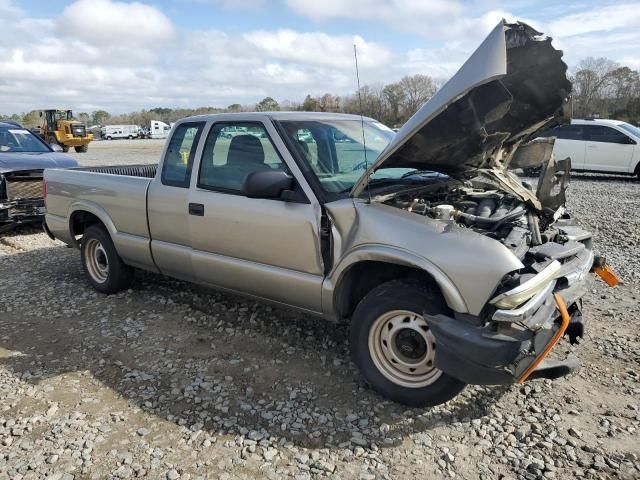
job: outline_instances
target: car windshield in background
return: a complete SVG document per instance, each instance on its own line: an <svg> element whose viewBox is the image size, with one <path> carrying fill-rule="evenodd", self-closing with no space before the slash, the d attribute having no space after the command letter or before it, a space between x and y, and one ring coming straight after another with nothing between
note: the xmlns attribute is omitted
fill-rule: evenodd
<svg viewBox="0 0 640 480"><path fill-rule="evenodd" d="M363 174L367 167L373 163L395 135L392 130L377 122L364 121L364 135L366 146L366 156L363 141L363 126L361 120L305 120L299 121L287 120L279 122L308 168L317 178L323 189L327 192L335 193L349 191ZM372 178L400 178L411 169L395 168L393 169L379 169Z"/></svg>
<svg viewBox="0 0 640 480"><path fill-rule="evenodd" d="M50 151L47 146L27 130L19 127L0 127L0 153L42 153Z"/></svg>
<svg viewBox="0 0 640 480"><path fill-rule="evenodd" d="M640 137L640 128L627 123L621 123L617 125L629 133L630 133L636 137Z"/></svg>

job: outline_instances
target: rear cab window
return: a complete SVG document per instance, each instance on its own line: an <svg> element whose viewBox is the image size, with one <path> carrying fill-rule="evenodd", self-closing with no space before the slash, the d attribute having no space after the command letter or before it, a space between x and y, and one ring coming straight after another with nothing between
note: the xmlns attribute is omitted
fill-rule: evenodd
<svg viewBox="0 0 640 480"><path fill-rule="evenodd" d="M196 151L205 122L188 122L177 126L171 138L163 162L161 177L161 182L166 185L185 188L189 187L191 172Z"/></svg>

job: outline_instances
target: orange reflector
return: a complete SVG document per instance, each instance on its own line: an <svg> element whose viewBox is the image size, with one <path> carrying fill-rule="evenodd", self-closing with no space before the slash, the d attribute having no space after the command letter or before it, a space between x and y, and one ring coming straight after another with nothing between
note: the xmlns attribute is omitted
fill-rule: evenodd
<svg viewBox="0 0 640 480"><path fill-rule="evenodd" d="M546 357L565 332L570 322L570 318L565 304L560 294L554 293L554 297L558 308L561 314L562 321L560 326L548 344L540 355L527 369L518 380L517 383L520 384L524 383L537 367Z"/></svg>
<svg viewBox="0 0 640 480"><path fill-rule="evenodd" d="M593 272L599 276L608 286L613 287L619 284L619 279L612 269L606 265L602 267L597 267L593 268Z"/></svg>

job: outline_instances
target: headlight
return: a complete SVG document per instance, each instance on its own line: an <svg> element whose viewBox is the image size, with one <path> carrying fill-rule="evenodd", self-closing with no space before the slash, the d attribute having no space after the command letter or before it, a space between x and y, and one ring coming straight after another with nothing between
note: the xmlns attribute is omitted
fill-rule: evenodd
<svg viewBox="0 0 640 480"><path fill-rule="evenodd" d="M518 286L493 298L489 303L499 308L506 309L512 309L517 307L534 296L537 293L546 287L549 283L555 279L557 274L561 268L561 264L556 260L554 260L540 272L532 278Z"/></svg>

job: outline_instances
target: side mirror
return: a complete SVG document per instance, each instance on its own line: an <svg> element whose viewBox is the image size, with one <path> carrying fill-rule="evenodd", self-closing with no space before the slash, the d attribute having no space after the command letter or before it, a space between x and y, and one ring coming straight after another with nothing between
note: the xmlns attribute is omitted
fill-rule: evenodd
<svg viewBox="0 0 640 480"><path fill-rule="evenodd" d="M242 191L244 195L250 198L275 199L280 198L283 192L292 190L294 183L294 178L285 172L272 170L274 171L258 171L248 174L243 182Z"/></svg>
<svg viewBox="0 0 640 480"><path fill-rule="evenodd" d="M62 152L63 150L61 146L59 144L55 143L51 143L50 145L49 143L50 148L55 152Z"/></svg>

